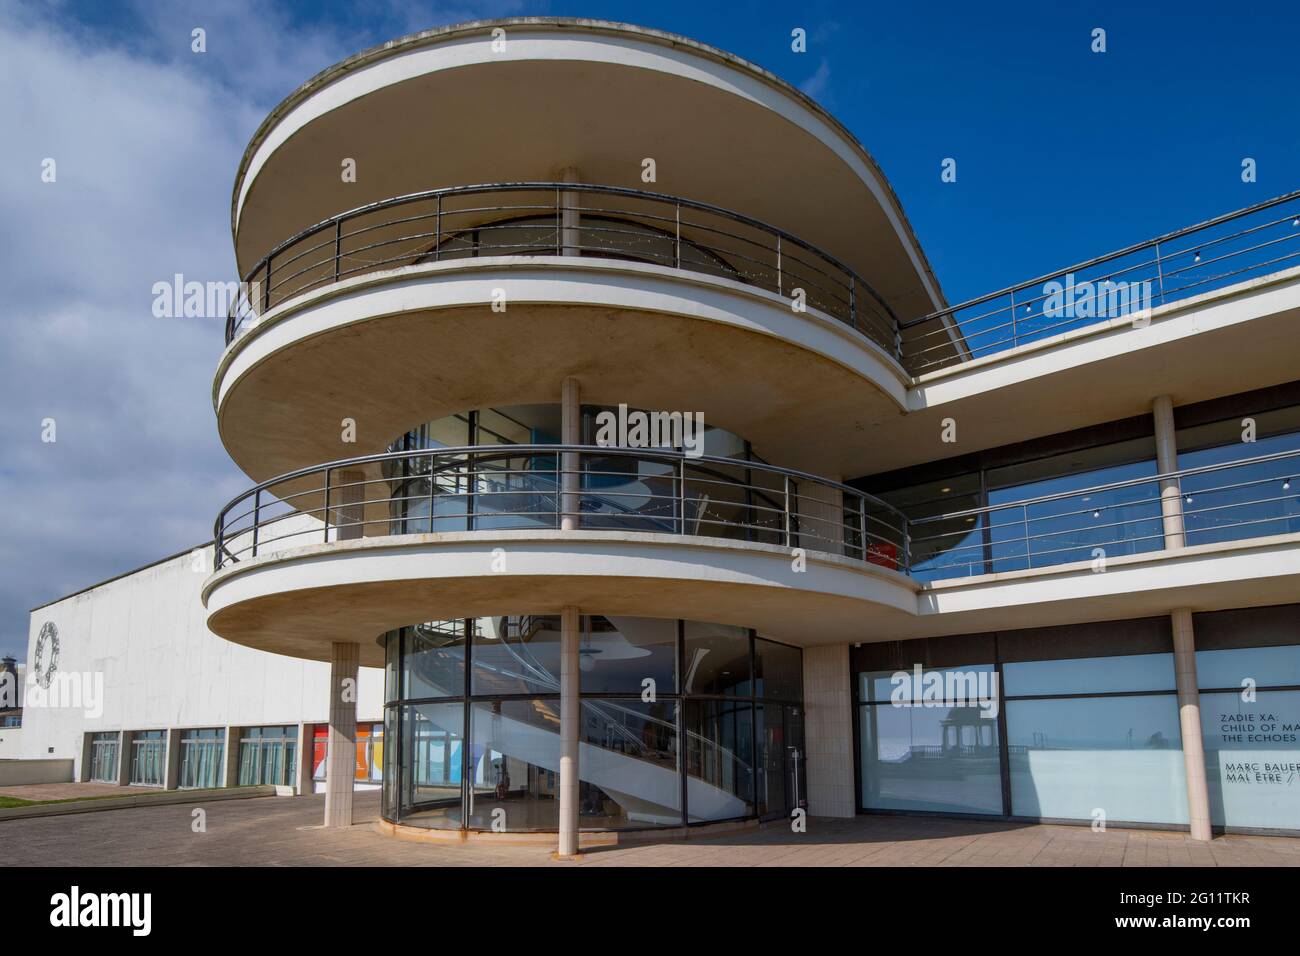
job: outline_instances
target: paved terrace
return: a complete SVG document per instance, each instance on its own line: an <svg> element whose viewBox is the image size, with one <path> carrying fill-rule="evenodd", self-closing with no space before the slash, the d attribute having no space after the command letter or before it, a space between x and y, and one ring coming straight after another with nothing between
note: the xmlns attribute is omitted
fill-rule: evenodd
<svg viewBox="0 0 1300 956"><path fill-rule="evenodd" d="M683 842L644 844L588 851L579 863L555 863L546 849L535 847L415 843L381 835L370 826L378 817L378 792L358 793L355 826L335 831L320 829L324 798L255 798L214 803L207 807L207 834L191 833L192 805L146 807L0 822L5 865L202 865L601 866L1209 866L1300 865L1300 839L1231 835L1200 845L1180 833L1112 829L1100 834L1083 827L878 816L848 820L812 819L807 834L792 834L783 825Z"/></svg>

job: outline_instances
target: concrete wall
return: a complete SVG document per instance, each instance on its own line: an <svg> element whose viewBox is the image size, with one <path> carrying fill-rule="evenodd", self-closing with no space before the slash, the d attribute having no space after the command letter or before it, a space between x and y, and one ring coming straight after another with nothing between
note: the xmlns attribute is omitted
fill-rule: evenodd
<svg viewBox="0 0 1300 956"><path fill-rule="evenodd" d="M328 716L328 665L263 652L229 643L207 630L199 589L212 568L212 548L206 548L200 563L186 553L34 611L30 622L28 660L33 658L37 636L46 620L58 627L60 647L58 673L69 687L71 674L102 675L102 695L97 716L78 706L25 707L19 754L22 758L63 758L78 763L70 779L79 779L84 733L99 731L265 725L325 722ZM358 690L358 714L361 719L382 719L382 671L362 667ZM358 640L372 640L373 635L358 635Z"/></svg>
<svg viewBox="0 0 1300 956"><path fill-rule="evenodd" d="M37 784L73 782L74 759L37 759L33 760L15 759L0 760L0 787Z"/></svg>
<svg viewBox="0 0 1300 956"><path fill-rule="evenodd" d="M852 817L856 813L853 742L853 719L850 680L850 652L847 644L803 648L805 724L805 748L807 760L807 789L809 814L813 816Z"/></svg>

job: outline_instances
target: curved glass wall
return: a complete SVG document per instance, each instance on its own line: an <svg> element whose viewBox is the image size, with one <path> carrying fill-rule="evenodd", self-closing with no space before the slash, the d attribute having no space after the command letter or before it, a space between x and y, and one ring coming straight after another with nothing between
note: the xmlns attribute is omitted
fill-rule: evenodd
<svg viewBox="0 0 1300 956"><path fill-rule="evenodd" d="M646 829L757 816L783 816L801 804L804 789L801 650L758 638L746 629L678 620L584 615L580 639L579 824L586 830ZM387 819L420 827L499 831L557 830L560 742L560 618L552 615L522 615L423 623L386 635L386 760L382 809Z"/></svg>

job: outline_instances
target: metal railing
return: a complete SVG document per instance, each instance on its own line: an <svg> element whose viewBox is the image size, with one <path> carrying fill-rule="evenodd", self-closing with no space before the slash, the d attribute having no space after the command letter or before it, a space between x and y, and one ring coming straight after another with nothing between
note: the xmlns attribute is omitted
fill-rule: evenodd
<svg viewBox="0 0 1300 956"><path fill-rule="evenodd" d="M810 474L751 461L656 450L537 444L433 449L372 455L303 469L266 481L232 500L220 513L214 527L217 566L287 547L381 536L457 531L561 528L566 523L583 530L617 530L736 539L839 554L896 569L906 566L906 529L902 513L869 494Z"/></svg>
<svg viewBox="0 0 1300 956"><path fill-rule="evenodd" d="M1017 501L913 519L908 522L911 564L908 570L914 577L933 580L1045 567L1076 561L1094 561L1166 549L1168 543L1190 546L1300 531L1300 451L1285 451L1054 493Z"/></svg>
<svg viewBox="0 0 1300 956"><path fill-rule="evenodd" d="M455 187L421 192L369 204L326 219L279 244L248 271L226 321L227 345L271 309L312 289L381 270L444 260L507 255L576 255L627 259L730 278L787 296L802 288L807 304L864 333L893 356L898 357L898 324L895 315L870 285L838 259L791 234L750 217L708 204L635 189L576 183L528 182Z"/></svg>
<svg viewBox="0 0 1300 956"><path fill-rule="evenodd" d="M1300 531L1300 449L1149 475L911 520L879 497L799 471L734 458L690 457L681 452L571 445L514 445L403 451L334 462L270 479L232 500L219 514L214 530L217 567L265 553L306 544L428 532L562 528L567 517L576 530L619 530L733 539L839 554L929 580L1047 567L1188 546Z"/></svg>
<svg viewBox="0 0 1300 956"><path fill-rule="evenodd" d="M1110 319L1136 317L1149 309L1300 264L1300 191L1295 191L929 314L900 324L900 361L913 375L966 361Z"/></svg>

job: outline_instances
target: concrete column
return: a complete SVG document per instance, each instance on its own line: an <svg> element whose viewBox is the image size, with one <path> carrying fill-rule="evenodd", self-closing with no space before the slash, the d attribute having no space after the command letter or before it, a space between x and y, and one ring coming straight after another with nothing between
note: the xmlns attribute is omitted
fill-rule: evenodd
<svg viewBox="0 0 1300 956"><path fill-rule="evenodd" d="M580 633L580 613L577 607L567 606L562 609L561 657L561 704L558 856L573 857L578 853L579 767L580 685L579 653Z"/></svg>
<svg viewBox="0 0 1300 956"><path fill-rule="evenodd" d="M296 776L296 787L298 796L309 796L314 794L314 736L315 724L302 722L299 726L299 737L298 764Z"/></svg>
<svg viewBox="0 0 1300 956"><path fill-rule="evenodd" d="M1178 470L1176 436L1171 396L1162 395L1154 399L1153 406L1158 472L1163 473ZM1178 480L1165 480L1160 483L1161 506L1166 549L1182 548L1185 542L1183 520L1182 498Z"/></svg>
<svg viewBox="0 0 1300 956"><path fill-rule="evenodd" d="M578 510L579 506L578 455L573 453L564 453L561 457L561 490L561 529L567 531L576 529L579 525ZM576 378L566 377L562 384L562 443L573 445L580 444L580 387Z"/></svg>
<svg viewBox="0 0 1300 956"><path fill-rule="evenodd" d="M581 256L580 244L580 204L579 193L565 190L561 194L561 247L563 256ZM562 174L562 181L566 183L580 183L579 171L574 167L567 167Z"/></svg>
<svg viewBox="0 0 1300 956"><path fill-rule="evenodd" d="M76 776L77 782L88 782L90 779L91 769L93 732L84 732L80 764Z"/></svg>
<svg viewBox="0 0 1300 956"><path fill-rule="evenodd" d="M847 643L803 648L803 685L804 689L806 778L809 816L852 818L856 812L854 770L850 651Z"/></svg>
<svg viewBox="0 0 1300 956"><path fill-rule="evenodd" d="M238 786L239 778L239 750L243 727L228 726L226 730L222 787L233 787Z"/></svg>
<svg viewBox="0 0 1300 956"><path fill-rule="evenodd" d="M359 644L354 642L334 642L332 646L330 684L329 719L329 733L326 763L326 792L324 822L325 827L349 827L352 823L352 815L356 738L356 700L359 659Z"/></svg>
<svg viewBox="0 0 1300 956"><path fill-rule="evenodd" d="M164 788L168 790L178 789L179 783L181 751L180 740L182 731L178 729L167 729L166 736L165 767Z"/></svg>
<svg viewBox="0 0 1300 956"><path fill-rule="evenodd" d="M132 747L134 733L130 731L122 731L119 744L118 769L118 782L121 787L130 785L131 773Z"/></svg>
<svg viewBox="0 0 1300 956"><path fill-rule="evenodd" d="M1212 838L1195 653L1195 642L1192 615L1190 609L1180 608L1171 613L1176 684L1185 767L1189 816L1190 834L1193 839L1207 841Z"/></svg>

